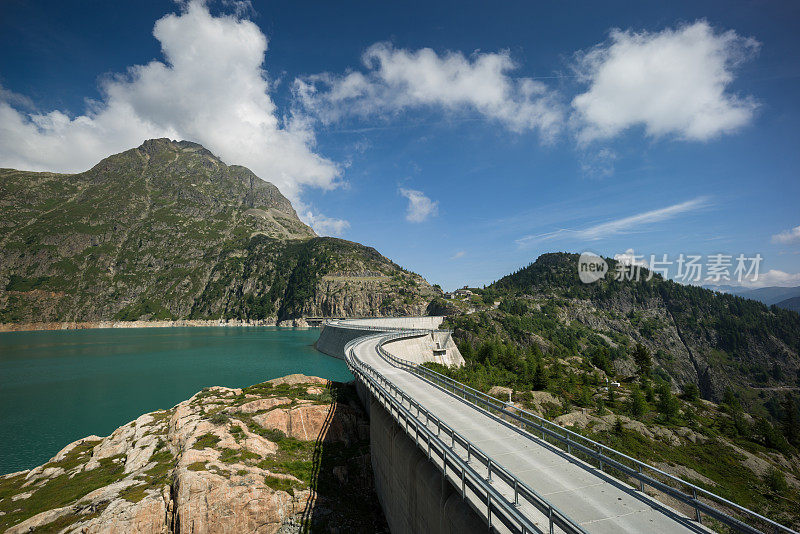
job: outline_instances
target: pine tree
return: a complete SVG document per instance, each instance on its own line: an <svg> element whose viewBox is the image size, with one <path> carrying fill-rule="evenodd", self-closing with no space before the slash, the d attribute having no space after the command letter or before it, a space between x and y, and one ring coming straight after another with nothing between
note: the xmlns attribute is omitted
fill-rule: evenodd
<svg viewBox="0 0 800 534"><path fill-rule="evenodd" d="M647 403L644 396L639 387L634 386L631 392L628 404L628 409L632 417L638 418L644 415L647 410Z"/></svg>
<svg viewBox="0 0 800 534"><path fill-rule="evenodd" d="M537 364L536 369L534 376L534 381L533 388L536 390L542 390L546 389L548 384L549 378L547 371L543 363L540 360Z"/></svg>
<svg viewBox="0 0 800 534"><path fill-rule="evenodd" d="M691 382L683 385L683 395L686 400L690 402L698 401L700 393L698 386Z"/></svg>
<svg viewBox="0 0 800 534"><path fill-rule="evenodd" d="M784 435L789 443L796 446L800 443L800 423L798 423L797 408L793 396L787 392L783 403L783 410L784 410L782 427Z"/></svg>
<svg viewBox="0 0 800 534"><path fill-rule="evenodd" d="M678 415L679 409L679 404L677 398L672 393L668 383L664 382L658 386L658 399L657 406L658 410L664 417L668 421L673 419Z"/></svg>
<svg viewBox="0 0 800 534"><path fill-rule="evenodd" d="M640 343L637 343L634 349L633 354L634 361L638 369L638 373L640 377L646 377L650 375L652 364L652 358L649 349Z"/></svg>

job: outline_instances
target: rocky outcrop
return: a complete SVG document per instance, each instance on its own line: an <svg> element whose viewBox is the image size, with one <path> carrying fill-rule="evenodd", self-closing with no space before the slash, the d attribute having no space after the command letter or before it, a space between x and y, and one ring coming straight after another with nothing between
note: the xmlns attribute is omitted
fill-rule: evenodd
<svg viewBox="0 0 800 534"><path fill-rule="evenodd" d="M380 531L386 527L373 490L368 449L369 426L351 387L315 377L293 375L242 389L211 387L170 409L143 415L104 438L90 436L68 445L44 465L31 470L0 477L0 530L15 534L37 529L70 533L295 532L302 523L343 531Z"/></svg>

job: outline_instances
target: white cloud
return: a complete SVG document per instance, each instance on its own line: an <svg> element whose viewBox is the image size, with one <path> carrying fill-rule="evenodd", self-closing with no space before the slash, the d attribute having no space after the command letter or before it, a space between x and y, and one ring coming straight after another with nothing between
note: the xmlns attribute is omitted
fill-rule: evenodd
<svg viewBox="0 0 800 534"><path fill-rule="evenodd" d="M461 250L453 254L450 259L457 259L461 258L465 255L465 251Z"/></svg>
<svg viewBox="0 0 800 534"><path fill-rule="evenodd" d="M542 83L526 77L512 78L508 73L517 67L507 51L492 53L474 53L469 59L459 52L450 52L440 55L430 48L416 50L396 49L389 43L377 43L366 50L362 58L365 71L352 71L342 75L323 74L295 80L295 93L306 113L311 113L327 124L351 115L362 116L390 114L413 108L433 107L452 112L463 110L475 111L487 118L498 121L511 131L520 132L537 129L544 139L549 140L560 130L563 116L562 107L555 93Z"/></svg>
<svg viewBox="0 0 800 534"><path fill-rule="evenodd" d="M642 125L649 136L675 135L686 140L706 140L735 130L750 122L757 105L751 97L740 97L726 91L734 78L734 68L759 49L759 43L751 38L743 38L733 31L718 33L705 21L701 21L654 33L613 30L608 41L580 55L576 69L581 79L589 84L588 90L573 99L573 118L579 129L578 137L581 142L612 137L632 126Z"/></svg>
<svg viewBox="0 0 800 534"><path fill-rule="evenodd" d="M559 237L570 237L583 240L600 240L615 235L629 233L641 230L642 226L664 221L684 213L700 209L708 205L709 201L707 197L702 196L688 201L662 208L641 213L634 215L597 224L579 230L571 229L561 229L548 233L525 236L515 241L522 246Z"/></svg>
<svg viewBox="0 0 800 534"><path fill-rule="evenodd" d="M433 201L429 198L421 191L401 188L399 191L401 195L408 199L408 204L406 218L409 222L422 222L438 213L438 201Z"/></svg>
<svg viewBox="0 0 800 534"><path fill-rule="evenodd" d="M752 274L749 278L745 278L738 285L751 288L755 288L775 286L788 287L794 287L800 285L800 273L789 273L778 270L770 270L764 273L759 273L757 279Z"/></svg>
<svg viewBox="0 0 800 534"><path fill-rule="evenodd" d="M670 219L680 214L698 209L707 205L707 197L699 197L691 200L670 206L599 224L578 231L574 234L581 239L595 240L618 234L637 230L642 226Z"/></svg>
<svg viewBox="0 0 800 534"><path fill-rule="evenodd" d="M332 218L319 213L315 213L314 210L307 206L301 204L298 214L301 219L311 226L318 235L339 237L343 235L350 226L349 221L341 219Z"/></svg>
<svg viewBox="0 0 800 534"><path fill-rule="evenodd" d="M629 248L623 253L615 254L613 259L625 265L629 265L642 267L647 269L651 268L649 262L645 259L643 255L637 255L633 249Z"/></svg>
<svg viewBox="0 0 800 534"><path fill-rule="evenodd" d="M6 102L15 107L32 110L36 108L29 97L14 92L6 89L0 84L0 102Z"/></svg>
<svg viewBox="0 0 800 534"><path fill-rule="evenodd" d="M771 241L772 243L781 244L789 244L797 242L800 242L800 226L799 226L786 230L772 236Z"/></svg>
<svg viewBox="0 0 800 534"><path fill-rule="evenodd" d="M202 0L181 3L181 13L166 15L155 23L153 35L160 42L164 60L130 67L126 73L106 77L101 82L102 101L90 102L84 115L72 117L58 110L42 113L23 113L20 98L0 90L0 165L22 169L73 172L83 171L110 154L137 146L146 138L167 137L199 142L227 162L247 166L262 178L273 183L295 203L304 187L336 188L342 172L338 165L314 152L315 137L307 122L294 118L282 121L269 94L270 82L263 67L268 39L253 22L232 16L212 16Z"/></svg>
<svg viewBox="0 0 800 534"><path fill-rule="evenodd" d="M606 178L614 175L614 163L617 158L617 153L608 148L603 148L598 151L593 153L590 152L582 154L580 161L581 170L586 176L594 178Z"/></svg>

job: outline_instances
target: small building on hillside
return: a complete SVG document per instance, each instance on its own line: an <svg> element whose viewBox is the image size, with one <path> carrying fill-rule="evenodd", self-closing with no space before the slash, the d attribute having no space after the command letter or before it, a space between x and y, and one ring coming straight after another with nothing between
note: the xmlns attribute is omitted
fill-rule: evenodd
<svg viewBox="0 0 800 534"><path fill-rule="evenodd" d="M465 286L464 288L458 289L454 291L454 295L457 297L471 297L474 293Z"/></svg>

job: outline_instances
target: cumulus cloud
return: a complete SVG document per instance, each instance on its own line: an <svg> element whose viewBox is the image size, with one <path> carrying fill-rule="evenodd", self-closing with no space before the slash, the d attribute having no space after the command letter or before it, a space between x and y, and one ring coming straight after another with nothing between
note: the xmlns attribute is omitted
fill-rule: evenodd
<svg viewBox="0 0 800 534"><path fill-rule="evenodd" d="M315 211L311 208L301 204L298 214L300 218L312 227L317 234L329 236L342 236L350 226L350 223L346 220L329 217Z"/></svg>
<svg viewBox="0 0 800 534"><path fill-rule="evenodd" d="M741 97L729 92L728 87L733 80L735 67L758 51L759 43L751 38L743 38L733 31L717 32L703 20L655 33L613 30L607 42L579 55L576 70L580 79L589 84L588 90L572 99L573 118L578 128L578 139L583 142L612 137L633 126L643 126L647 134L655 137L674 135L682 139L704 141L735 130L749 123L758 104L750 96Z"/></svg>
<svg viewBox="0 0 800 534"><path fill-rule="evenodd" d="M281 118L270 95L270 82L264 67L268 41L255 23L232 15L212 16L202 0L181 3L181 13L166 15L155 23L153 35L161 44L163 60L130 67L126 73L109 76L101 81L102 100L90 103L83 115L73 117L60 110L39 113L22 111L25 101L6 91L0 91L0 165L19 169L77 172L85 170L105 156L139 145L144 139L158 137L192 140L200 143L229 163L245 165L262 178L276 184L295 203L304 187L335 188L341 181L341 167L314 152L315 136L307 121ZM327 219L305 213L306 221ZM247 8L247 4L236 3L237 12ZM337 223L333 228L344 229L346 224Z"/></svg>
<svg viewBox="0 0 800 534"><path fill-rule="evenodd" d="M441 55L429 48L415 50L397 49L386 43L377 43L366 50L362 58L364 70L337 75L328 73L295 80L295 94L305 113L310 113L325 123L330 123L352 115L363 117L396 113L415 108L436 108L451 112L466 110L476 112L489 119L497 121L513 132L537 130L544 139L551 140L561 127L563 114L557 95L542 83L526 77L514 78L508 74L517 68L508 51L493 53L475 53L469 59L459 52L448 52Z"/></svg>
<svg viewBox="0 0 800 534"><path fill-rule="evenodd" d="M438 213L438 201L433 201L429 198L421 191L401 188L399 191L401 195L408 199L408 203L406 215L406 221L418 223L427 220L429 217L434 216Z"/></svg>
<svg viewBox="0 0 800 534"><path fill-rule="evenodd" d="M771 242L777 244L789 244L797 242L800 242L800 226L799 226L786 230L772 236L771 238Z"/></svg>

